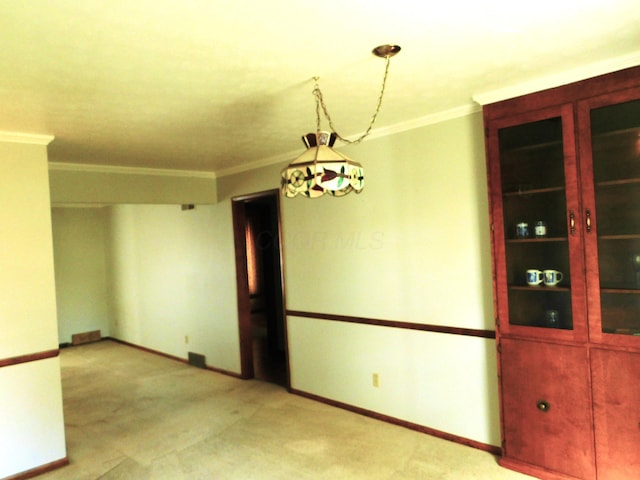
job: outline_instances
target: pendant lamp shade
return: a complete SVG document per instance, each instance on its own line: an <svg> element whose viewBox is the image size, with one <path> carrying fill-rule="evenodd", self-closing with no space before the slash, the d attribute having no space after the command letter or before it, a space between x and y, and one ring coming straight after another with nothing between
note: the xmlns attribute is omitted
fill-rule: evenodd
<svg viewBox="0 0 640 480"><path fill-rule="evenodd" d="M350 140L339 135L334 127L318 83L319 77L313 77L316 83L312 92L316 101L316 133L309 133L301 138L308 149L281 172L281 190L284 196L291 198L301 194L309 198L317 198L327 193L333 196L343 196L353 191L360 193L364 185L364 174L362 165L336 151L332 148L337 138L348 144L355 144L360 142L370 134L380 110L386 84L390 62L390 58L397 54L401 48L396 45L382 45L373 49L372 53L378 57L384 58L386 64L380 93L377 104L366 131L356 139ZM331 132L321 131L320 123L321 119L321 109L328 121Z"/></svg>
<svg viewBox="0 0 640 480"><path fill-rule="evenodd" d="M364 174L362 166L341 153L332 149L337 137L335 133L323 132L309 133L301 138L308 149L281 172L281 191L287 197L294 197L301 194L310 198L316 198L327 193L333 196L342 196L354 191L358 193L362 190L364 183Z"/></svg>

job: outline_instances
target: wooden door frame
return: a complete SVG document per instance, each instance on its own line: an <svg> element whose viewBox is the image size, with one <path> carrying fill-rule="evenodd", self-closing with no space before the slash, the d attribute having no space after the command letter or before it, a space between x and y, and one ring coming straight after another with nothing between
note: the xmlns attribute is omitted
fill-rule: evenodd
<svg viewBox="0 0 640 480"><path fill-rule="evenodd" d="M253 362L252 331L249 287L248 282L245 229L246 221L246 205L251 202L268 198L275 198L279 259L279 267L284 335L285 364L286 368L286 388L290 390L290 378L286 313L283 252L280 199L281 192L276 189L245 195L231 197L232 215L235 255L238 317L241 369L241 378L246 379L255 378Z"/></svg>

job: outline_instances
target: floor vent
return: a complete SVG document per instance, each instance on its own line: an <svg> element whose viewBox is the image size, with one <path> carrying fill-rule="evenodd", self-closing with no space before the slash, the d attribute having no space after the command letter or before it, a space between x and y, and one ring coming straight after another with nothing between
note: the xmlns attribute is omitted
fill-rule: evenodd
<svg viewBox="0 0 640 480"><path fill-rule="evenodd" d="M77 345L94 342L101 340L101 332L102 331L98 330L93 331L75 334L72 335L72 345Z"/></svg>
<svg viewBox="0 0 640 480"><path fill-rule="evenodd" d="M197 353L189 352L188 355L188 363L199 368L206 368L205 360L205 356Z"/></svg>

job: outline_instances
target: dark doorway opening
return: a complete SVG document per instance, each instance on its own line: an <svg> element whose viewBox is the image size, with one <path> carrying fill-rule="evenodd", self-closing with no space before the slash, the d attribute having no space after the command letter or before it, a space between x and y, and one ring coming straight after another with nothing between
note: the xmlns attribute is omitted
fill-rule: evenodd
<svg viewBox="0 0 640 480"><path fill-rule="evenodd" d="M287 344L284 305L279 197L279 190L274 190L256 194L232 198L232 206L236 259L241 365L241 374L243 378L254 378L289 387Z"/></svg>

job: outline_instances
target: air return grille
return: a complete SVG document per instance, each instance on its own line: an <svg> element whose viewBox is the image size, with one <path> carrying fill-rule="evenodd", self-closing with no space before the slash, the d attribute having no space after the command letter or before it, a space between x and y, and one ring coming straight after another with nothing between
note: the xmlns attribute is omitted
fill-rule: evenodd
<svg viewBox="0 0 640 480"><path fill-rule="evenodd" d="M205 357L204 355L199 354L191 352L189 352L188 355L188 363L199 368L206 368Z"/></svg>

